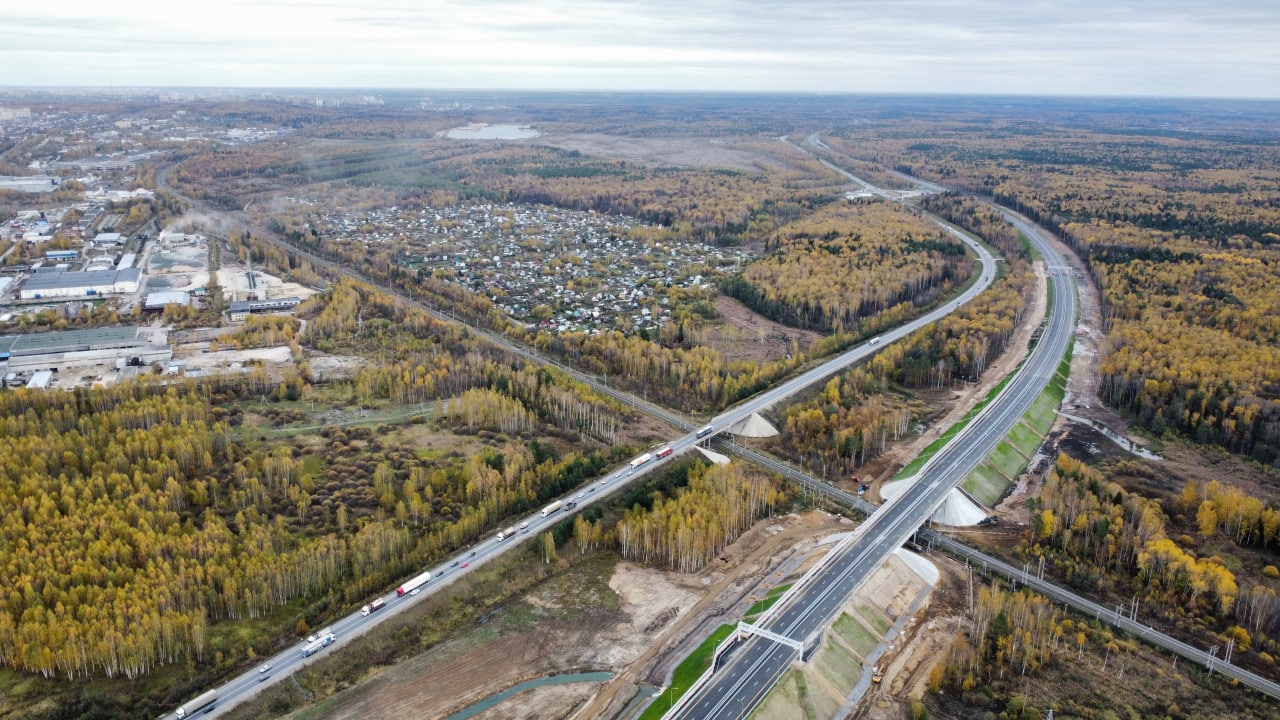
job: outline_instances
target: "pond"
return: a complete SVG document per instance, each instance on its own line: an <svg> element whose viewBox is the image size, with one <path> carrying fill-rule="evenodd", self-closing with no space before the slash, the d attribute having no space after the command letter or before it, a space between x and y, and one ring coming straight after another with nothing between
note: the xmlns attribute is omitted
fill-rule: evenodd
<svg viewBox="0 0 1280 720"><path fill-rule="evenodd" d="M542 686L568 684L580 682L602 682L612 679L613 674L609 672L588 672L548 676L520 683L503 691L490 696L470 706L447 717L446 720L464 720L475 716L516 694Z"/></svg>
<svg viewBox="0 0 1280 720"><path fill-rule="evenodd" d="M527 139L541 136L541 132L529 126L513 125L489 125L482 122L445 131L446 136L452 139L511 140Z"/></svg>

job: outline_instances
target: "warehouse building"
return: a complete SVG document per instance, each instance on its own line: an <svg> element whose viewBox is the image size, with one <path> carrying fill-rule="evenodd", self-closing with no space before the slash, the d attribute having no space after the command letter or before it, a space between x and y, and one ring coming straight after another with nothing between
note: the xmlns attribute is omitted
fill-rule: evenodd
<svg viewBox="0 0 1280 720"><path fill-rule="evenodd" d="M190 306L191 302L191 297L189 293L182 291L160 291L147 294L144 301L143 308L144 312L162 312L167 305L178 305L184 307Z"/></svg>
<svg viewBox="0 0 1280 720"><path fill-rule="evenodd" d="M102 366L115 367L119 361L126 365L148 365L154 362L167 363L172 359L172 347L167 343L159 344L151 342L151 330L143 327L120 327L4 336L0 336L0 363L7 363L7 372L26 373L42 370L56 371L72 367Z"/></svg>
<svg viewBox="0 0 1280 720"><path fill-rule="evenodd" d="M134 293L138 291L141 278L141 270L136 268L129 268L122 270L111 270L72 272L65 271L35 274L25 282L20 292L21 299L39 299Z"/></svg>
<svg viewBox="0 0 1280 720"><path fill-rule="evenodd" d="M285 297L266 300L236 301L231 302L226 312L229 322L243 322L250 314L257 314L279 312L291 312L303 301L299 297Z"/></svg>

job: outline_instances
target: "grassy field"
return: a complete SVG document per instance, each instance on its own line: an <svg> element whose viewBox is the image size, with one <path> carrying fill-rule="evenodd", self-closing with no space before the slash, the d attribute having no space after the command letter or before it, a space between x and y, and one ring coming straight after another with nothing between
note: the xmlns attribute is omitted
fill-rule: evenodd
<svg viewBox="0 0 1280 720"><path fill-rule="evenodd" d="M1043 442L1043 437L1023 422L1018 422L1011 431L1007 439L1019 452L1023 456L1029 458L1037 451Z"/></svg>
<svg viewBox="0 0 1280 720"><path fill-rule="evenodd" d="M754 603L745 613L744 620L750 621L773 606L792 585L788 584L772 588L764 598Z"/></svg>
<svg viewBox="0 0 1280 720"><path fill-rule="evenodd" d="M842 613L832 625L833 630L857 653L864 656L872 650L878 641L877 637L854 617L846 613Z"/></svg>
<svg viewBox="0 0 1280 720"><path fill-rule="evenodd" d="M887 633L891 626L891 622L873 607L866 605L859 605L856 609L858 614L872 629L878 636L882 636Z"/></svg>
<svg viewBox="0 0 1280 720"><path fill-rule="evenodd" d="M1050 396L1047 391L1041 394L1033 404L1024 418L1024 422L1037 432L1046 436L1057 416L1057 411L1062 399Z"/></svg>
<svg viewBox="0 0 1280 720"><path fill-rule="evenodd" d="M990 464L1006 478L1011 480L1019 474L1027 463L1027 458L1023 456L1010 444L1006 441L1001 441L987 459Z"/></svg>
<svg viewBox="0 0 1280 720"><path fill-rule="evenodd" d="M998 502L1009 485L1009 481L985 461L968 476L962 484L965 489L978 500L989 507Z"/></svg>
<svg viewBox="0 0 1280 720"><path fill-rule="evenodd" d="M846 692L852 688L854 681L860 674L862 665L844 646L828 638L809 666L825 679L831 687ZM820 717L832 717L837 707L831 707Z"/></svg>
<svg viewBox="0 0 1280 720"><path fill-rule="evenodd" d="M672 684L652 702L637 720L657 720L665 714L668 708L684 694L710 666L715 648L735 631L736 625L726 624L721 626L682 661L673 672Z"/></svg>

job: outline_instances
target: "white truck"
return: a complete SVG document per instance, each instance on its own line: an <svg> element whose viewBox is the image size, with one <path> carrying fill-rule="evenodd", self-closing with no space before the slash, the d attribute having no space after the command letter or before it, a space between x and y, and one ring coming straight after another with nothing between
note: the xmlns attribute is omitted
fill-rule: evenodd
<svg viewBox="0 0 1280 720"><path fill-rule="evenodd" d="M427 571L409 580L397 588L397 596L402 597L427 584L431 576L431 572Z"/></svg>
<svg viewBox="0 0 1280 720"><path fill-rule="evenodd" d="M316 640L309 643L303 648L302 653L304 657L308 657L322 649L336 642L336 638L330 628L326 628L319 633Z"/></svg>
<svg viewBox="0 0 1280 720"><path fill-rule="evenodd" d="M630 462L630 469L633 471L646 463L652 459L652 455L648 453L645 453Z"/></svg>
<svg viewBox="0 0 1280 720"><path fill-rule="evenodd" d="M177 708L176 713L176 717L180 719L190 717L202 709L212 705L217 701L217 690L210 690L185 703Z"/></svg>
<svg viewBox="0 0 1280 720"><path fill-rule="evenodd" d="M369 616L372 612L376 612L386 606L385 598L378 598L367 604L362 607L361 612L362 616Z"/></svg>
<svg viewBox="0 0 1280 720"><path fill-rule="evenodd" d="M541 516L545 518L559 510L563 507L563 501L555 501L542 509Z"/></svg>
<svg viewBox="0 0 1280 720"><path fill-rule="evenodd" d="M501 542L512 537L516 534L516 527L513 526L499 532L496 537L497 541Z"/></svg>

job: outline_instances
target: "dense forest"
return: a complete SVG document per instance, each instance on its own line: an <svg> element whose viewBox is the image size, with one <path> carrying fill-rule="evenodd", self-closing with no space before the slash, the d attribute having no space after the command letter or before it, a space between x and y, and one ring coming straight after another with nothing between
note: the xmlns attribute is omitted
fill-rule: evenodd
<svg viewBox="0 0 1280 720"><path fill-rule="evenodd" d="M243 442L235 386L212 394L201 386L157 388L143 384L65 393L10 392L0 396L6 452L0 460L0 502L13 509L0 524L0 555L8 564L9 590L0 594L0 661L13 668L70 678L100 675L132 677L183 659L219 667L243 651L210 629L217 622L266 616L300 598L348 605L453 548L474 541L512 512L526 511L590 478L630 448L591 443L587 436L618 443L615 408L549 371L520 366L466 336L350 283L339 283L303 308L310 338L353 342L350 305L359 303L366 319L360 340L397 348L397 364L370 368L351 383L352 396L396 397L401 402L444 401L435 431L481 440L474 453L423 454L409 440L418 424L372 434L368 429L329 427L316 436L271 442ZM275 328L272 322L245 329L247 338ZM243 385L246 396L259 397L261 384ZM558 435L575 441L571 447L553 440ZM256 374L243 383L263 383Z"/></svg>
<svg viewBox="0 0 1280 720"><path fill-rule="evenodd" d="M857 149L888 165L1007 203L1055 231L1081 255L1101 289L1108 344L1102 363L1101 393L1103 401L1128 413L1156 434L1169 430L1272 464L1280 458L1280 320L1273 311L1279 302L1276 267L1280 267L1280 157L1274 143L1260 138L1090 131L1051 124L999 125L977 133L972 127L924 120L897 124L891 138L872 128L844 129L829 141L849 153Z"/></svg>
<svg viewBox="0 0 1280 720"><path fill-rule="evenodd" d="M1028 250L1016 231L986 205L954 194L929 197L923 204L927 209L977 234L1001 252L1007 265L987 291L943 319L880 351L872 360L829 380L819 393L783 409L781 435L769 444L774 453L801 461L819 470L824 477L838 478L856 474L857 468L884 452L889 442L902 439L928 410L922 400L905 398L898 389L940 389L981 377L988 364L1004 351L1030 305L1035 289Z"/></svg>
<svg viewBox="0 0 1280 720"><path fill-rule="evenodd" d="M766 255L725 284L725 292L768 318L790 326L827 332L871 330L896 323L915 308L927 306L970 277L974 262L962 243L900 206L883 201L832 204L780 228L766 246Z"/></svg>
<svg viewBox="0 0 1280 720"><path fill-rule="evenodd" d="M1238 663L1271 666L1280 647L1280 603L1277 599L1278 574L1274 565L1249 569L1234 561L1234 572L1219 556L1197 556L1191 536L1170 532L1171 520L1159 502L1124 488L1104 472L1061 454L1038 497L1029 501L1033 523L1029 556L1045 556L1070 586L1111 596L1136 597L1146 615L1155 616L1182 632L1214 633L1236 640ZM1180 515L1190 514L1202 539L1223 531L1239 543L1274 548L1280 544L1280 514L1234 489L1213 482L1207 486L1187 485L1179 502Z"/></svg>

